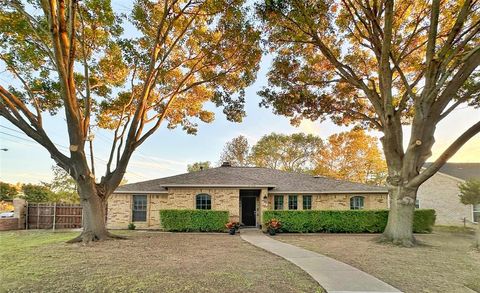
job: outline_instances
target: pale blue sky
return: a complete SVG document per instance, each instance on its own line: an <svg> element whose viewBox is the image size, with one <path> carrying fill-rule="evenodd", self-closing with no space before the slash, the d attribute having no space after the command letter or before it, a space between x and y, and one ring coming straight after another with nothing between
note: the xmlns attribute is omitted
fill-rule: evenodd
<svg viewBox="0 0 480 293"><path fill-rule="evenodd" d="M271 59L267 56L262 62L257 81L246 92L246 108L247 116L242 123L233 123L226 120L220 108L216 110L216 120L210 124L200 124L197 136L189 135L180 129L169 130L163 127L141 146L132 159L126 175L127 181L132 182L172 175L185 172L187 164L197 161L204 161L209 160L216 164L225 142L241 134L247 137L251 145L262 136L274 132L287 134L297 132L313 133L325 138L330 134L343 131L348 128L335 126L330 122L321 123L317 122L305 121L297 128L290 125L288 118L272 114L271 109L259 108L260 98L255 93L266 84L266 73L270 65ZM20 137L29 140L25 135L6 128L15 128L4 119L0 117L0 148L8 148L8 152L0 151L0 180L13 183L20 182L32 182L49 181L52 175L50 169L53 163L46 151L36 143L23 140L16 137ZM438 126L436 142L433 151L433 159L437 156L461 133L480 118L480 111L461 107L455 111ZM44 123L48 132L55 143L64 146L68 145L64 119L60 115L50 118L46 118ZM478 135L465 145L451 161L460 161L464 162L475 161L480 162L480 138ZM97 131L95 139L95 149L94 153L97 158L97 168L102 171L107 159L107 149L109 145L109 133L104 131ZM1 79L2 84L7 80Z"/></svg>
<svg viewBox="0 0 480 293"><path fill-rule="evenodd" d="M297 128L290 125L288 118L272 114L271 109L259 108L260 99L256 93L266 84L266 74L270 66L271 56L265 56L262 61L257 81L246 92L246 103L245 107L247 115L242 123L227 122L220 108L215 110L216 118L212 124L200 124L197 136L189 135L179 129L169 130L163 127L144 143L133 156L125 178L130 182L139 181L167 176L185 172L188 163L208 160L216 164L225 142L239 135L245 135L252 145L262 136L273 132L290 134L296 132L312 133L325 138L331 134L347 130L347 128L336 126L329 121L321 123L317 122L305 121ZM51 180L52 174L50 169L53 163L48 153L40 146L21 133L15 131L15 127L10 124L4 119L0 117L0 148L7 148L8 152L0 151L0 180L12 183L21 182L30 182L34 183ZM480 110L468 109L463 106L456 110L438 126L436 141L433 150L433 159L437 156L457 137L466 129L480 119ZM68 146L65 124L61 114L50 118L46 116L44 120L45 127L54 142L62 146ZM95 149L97 176L101 176L108 153L110 133L96 130ZM480 162L480 138L478 135L467 143L451 161L460 161L464 162L473 161ZM3 70L0 74L0 83L4 86L8 86L12 82ZM122 12L128 12L128 8L122 1L114 1L114 7ZM214 109L213 105L208 105L209 108ZM409 138L408 132L405 139Z"/></svg>

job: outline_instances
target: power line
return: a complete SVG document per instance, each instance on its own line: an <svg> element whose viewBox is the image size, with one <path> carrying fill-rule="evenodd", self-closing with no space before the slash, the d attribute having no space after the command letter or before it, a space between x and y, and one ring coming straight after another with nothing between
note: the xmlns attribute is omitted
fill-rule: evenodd
<svg viewBox="0 0 480 293"><path fill-rule="evenodd" d="M139 156L144 157L143 160L141 158L140 161L147 162L154 161L160 164L165 164L162 160L153 156L143 153L136 149L135 153ZM109 139L104 135L97 131L96 136L97 136L106 142L111 143L110 139ZM23 135L26 135L23 132L12 128L1 125L0 126L9 130L14 131ZM162 166L162 168L176 172L180 172L182 171L178 169L174 169ZM65 146L64 146L54 143L54 145L58 146L67 150L69 150L69 148ZM100 159L95 156L93 157L100 160L103 160L101 159ZM108 161L104 160L102 161L106 162Z"/></svg>
<svg viewBox="0 0 480 293"><path fill-rule="evenodd" d="M29 142L33 142L38 143L32 139L29 139L21 137L1 131L0 130L0 134L2 134L10 136L23 141ZM126 173L128 173L144 179L148 179L148 178L142 175L130 171ZM106 167L106 165L107 161L96 156L93 156L95 159L99 161L104 163ZM24 133L14 129L1 125L0 126L5 128L19 133L24 134ZM61 145L54 143L53 144L64 149L69 150L69 148ZM85 155L90 156L89 152ZM31 145L29 145L33 147L35 146Z"/></svg>

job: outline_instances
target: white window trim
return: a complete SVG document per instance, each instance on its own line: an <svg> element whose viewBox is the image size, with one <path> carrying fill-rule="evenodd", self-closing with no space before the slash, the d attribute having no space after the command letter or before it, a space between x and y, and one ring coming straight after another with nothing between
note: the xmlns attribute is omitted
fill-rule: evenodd
<svg viewBox="0 0 480 293"><path fill-rule="evenodd" d="M211 194L207 193L199 193L195 195L194 200L194 204L195 210L213 210L213 196ZM197 196L199 196L200 195L207 195L210 199L210 209L198 209L197 206Z"/></svg>
<svg viewBox="0 0 480 293"><path fill-rule="evenodd" d="M147 223L149 218L149 214L150 196L147 194L140 194L136 193L138 194L132 194L131 199L131 222L134 223L139 223L139 224L143 223ZM145 221L133 221L133 214L134 200L134 196L145 196L147 201L146 210L146 216Z"/></svg>
<svg viewBox="0 0 480 293"><path fill-rule="evenodd" d="M365 196L361 195L358 195L350 197L350 210L364 210L365 208ZM352 208L352 199L358 199L356 198L361 198L362 200L362 204L361 208L353 209Z"/></svg>
<svg viewBox="0 0 480 293"><path fill-rule="evenodd" d="M479 206L479 208L476 212L474 208L474 207L473 203L471 206L472 214L472 222L475 223L480 223L475 221L475 216L474 218L475 213L480 213L480 204L478 204Z"/></svg>

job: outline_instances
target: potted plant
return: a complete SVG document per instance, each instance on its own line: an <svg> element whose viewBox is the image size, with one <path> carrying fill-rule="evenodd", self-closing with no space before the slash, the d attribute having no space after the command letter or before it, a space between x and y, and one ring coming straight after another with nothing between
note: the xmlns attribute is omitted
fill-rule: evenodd
<svg viewBox="0 0 480 293"><path fill-rule="evenodd" d="M269 234L270 235L274 236L279 229L280 229L282 225L280 221L274 218L273 218L269 220L267 224L267 231Z"/></svg>
<svg viewBox="0 0 480 293"><path fill-rule="evenodd" d="M229 230L229 234L231 235L235 235L236 229L237 231L240 225L239 222L233 221L229 221L229 222L225 224L225 227Z"/></svg>

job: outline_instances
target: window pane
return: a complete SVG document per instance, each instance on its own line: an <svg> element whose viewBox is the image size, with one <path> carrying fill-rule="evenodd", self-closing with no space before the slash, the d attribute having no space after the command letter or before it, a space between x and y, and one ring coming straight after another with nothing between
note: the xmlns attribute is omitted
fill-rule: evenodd
<svg viewBox="0 0 480 293"><path fill-rule="evenodd" d="M290 195L289 198L288 206L289 210L297 210L298 206L297 196L295 195Z"/></svg>
<svg viewBox="0 0 480 293"><path fill-rule="evenodd" d="M277 210L283 210L283 196L275 196L274 199L274 209Z"/></svg>
<svg viewBox="0 0 480 293"><path fill-rule="evenodd" d="M477 205L473 205L473 221L477 223L480 223L480 204L475 204Z"/></svg>
<svg viewBox="0 0 480 293"><path fill-rule="evenodd" d="M133 195L132 219L133 223L134 222L146 221L147 213L147 196L145 195Z"/></svg>
<svg viewBox="0 0 480 293"><path fill-rule="evenodd" d="M146 211L133 211L132 217L132 221L135 222L142 222L146 221Z"/></svg>
<svg viewBox="0 0 480 293"><path fill-rule="evenodd" d="M359 196L355 196L350 199L350 209L355 210L363 209L364 207L364 197Z"/></svg>
<svg viewBox="0 0 480 293"><path fill-rule="evenodd" d="M416 199L415 202L415 208L418 208L416 209L420 208L420 203L419 199Z"/></svg>
<svg viewBox="0 0 480 293"><path fill-rule="evenodd" d="M207 194L200 194L196 196L196 209L201 209L210 210L211 208L211 196Z"/></svg>
<svg viewBox="0 0 480 293"><path fill-rule="evenodd" d="M310 195L304 195L303 198L303 210L310 210L312 207L312 196Z"/></svg>

